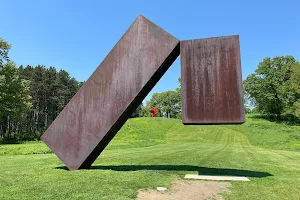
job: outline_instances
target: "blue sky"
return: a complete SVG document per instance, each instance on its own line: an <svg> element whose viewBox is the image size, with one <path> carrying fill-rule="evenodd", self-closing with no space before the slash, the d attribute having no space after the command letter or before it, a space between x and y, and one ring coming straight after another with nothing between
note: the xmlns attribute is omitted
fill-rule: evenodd
<svg viewBox="0 0 300 200"><path fill-rule="evenodd" d="M138 15L141 14L165 29L179 39L192 39L239 34L240 38L243 78L252 73L263 58L284 55L292 55L300 61L300 0L254 0L250 1L234 0L181 1L175 0L169 1L157 0L121 1L109 0L105 1L35 0L3 0L0 1L1 21L0 36L13 45L10 54L11 59L18 65L37 65L54 66L58 69L66 69L70 75L80 81L87 80L92 73ZM173 89L178 87L177 79L180 75L179 57L151 92L146 99L154 92L160 92Z"/></svg>

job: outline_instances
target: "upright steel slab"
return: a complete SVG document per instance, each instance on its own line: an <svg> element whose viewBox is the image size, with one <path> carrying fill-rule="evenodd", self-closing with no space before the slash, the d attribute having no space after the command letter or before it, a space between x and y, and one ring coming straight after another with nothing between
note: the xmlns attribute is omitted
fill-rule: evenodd
<svg viewBox="0 0 300 200"><path fill-rule="evenodd" d="M212 38L191 40L181 41L180 46L181 61L182 109L182 122L186 124L239 124L245 122L244 111L242 80L240 55L239 36L234 36L218 37Z"/></svg>
<svg viewBox="0 0 300 200"><path fill-rule="evenodd" d="M70 101L43 135L41 138L49 147L65 164L71 170L75 170L81 168L88 168L95 160L142 101L166 71L179 55L179 40L168 33L142 16L139 16L134 22L83 86Z"/></svg>

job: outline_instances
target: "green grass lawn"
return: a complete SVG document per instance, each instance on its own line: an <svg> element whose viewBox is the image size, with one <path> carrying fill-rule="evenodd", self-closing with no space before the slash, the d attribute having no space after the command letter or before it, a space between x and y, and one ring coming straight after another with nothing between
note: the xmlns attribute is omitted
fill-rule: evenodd
<svg viewBox="0 0 300 200"><path fill-rule="evenodd" d="M64 169L62 162L41 142L35 142L11 145L0 145L0 199L128 199L135 199L139 189L154 188L158 186L170 186L173 181L183 178L186 173L203 174L234 175L246 176L250 177L251 182L233 182L229 193L224 194L224 199L300 199L300 127L274 123L248 115L246 124L240 125L216 126L183 126L180 120L161 118L140 118L130 119L95 162L90 170L69 171Z"/></svg>

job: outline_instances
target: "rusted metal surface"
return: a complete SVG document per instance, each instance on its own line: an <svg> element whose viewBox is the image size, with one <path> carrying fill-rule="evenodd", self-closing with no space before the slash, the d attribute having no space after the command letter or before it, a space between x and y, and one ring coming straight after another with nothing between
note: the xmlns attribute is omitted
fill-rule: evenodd
<svg viewBox="0 0 300 200"><path fill-rule="evenodd" d="M231 36L192 40L180 41L181 67L182 102L182 120L184 124L239 124L245 122L242 83L241 66L240 55L239 36Z"/></svg>
<svg viewBox="0 0 300 200"><path fill-rule="evenodd" d="M41 138L49 147L65 164L71 170L75 170L81 168L89 168L90 166L116 134L132 113L138 106L166 71L179 55L179 40L148 20L144 17L140 15L133 23L83 86L70 101L43 135Z"/></svg>

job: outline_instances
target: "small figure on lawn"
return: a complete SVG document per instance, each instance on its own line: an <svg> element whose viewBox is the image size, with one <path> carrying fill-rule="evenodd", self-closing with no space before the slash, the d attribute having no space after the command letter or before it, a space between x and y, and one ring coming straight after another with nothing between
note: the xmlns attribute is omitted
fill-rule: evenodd
<svg viewBox="0 0 300 200"><path fill-rule="evenodd" d="M149 109L150 107L149 111L151 115L151 117L157 117L158 112L158 108L154 107L153 105L149 105Z"/></svg>

